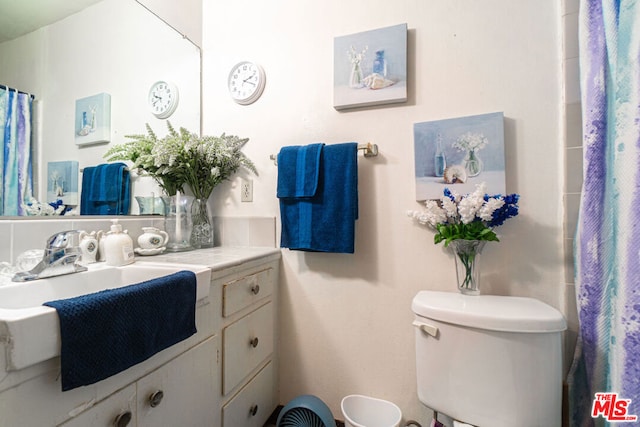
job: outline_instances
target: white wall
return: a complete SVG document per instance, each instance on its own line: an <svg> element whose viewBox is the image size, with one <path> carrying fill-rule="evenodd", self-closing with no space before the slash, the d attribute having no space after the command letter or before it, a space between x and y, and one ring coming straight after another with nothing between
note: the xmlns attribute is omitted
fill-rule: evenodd
<svg viewBox="0 0 640 427"><path fill-rule="evenodd" d="M169 80L177 84L180 91L180 101L177 110L169 119L176 127L183 126L198 133L200 125L200 50L134 0L105 0L78 13L27 35L0 45L0 79L4 84L34 93L41 106L39 115L41 122L38 146L38 199L44 200L47 161L78 160L80 168L106 162L102 156L110 146L103 143L89 146L77 146L74 140L75 100L103 92L111 94L111 144L126 142L124 135L146 133L145 123L149 123L160 136L166 133L166 121L156 119L147 108L147 97L150 85L158 80ZM160 192L148 177L133 182L135 194L147 194L151 191ZM135 202L131 208L137 213Z"/></svg>
<svg viewBox="0 0 640 427"><path fill-rule="evenodd" d="M277 170L268 156L286 145L316 142L370 141L378 144L381 152L377 159L359 159L360 218L357 223L356 255L304 253L283 250L281 335L281 404L302 393L316 394L329 404L335 416L342 419L339 404L342 397L353 392L389 399L401 406L406 418L428 419L416 396L411 299L421 289L456 291L452 256L432 243L432 232L412 225L404 211L418 207L414 196L413 123L497 111L504 111L507 166L507 191L521 193L521 215L499 229L502 242L489 244L485 250L482 289L485 293L536 297L560 309L564 308L563 223L562 213L561 60L560 6L553 2L493 0L457 0L445 2L367 0L308 2L292 0L215 2L203 1L203 105L204 133L228 132L251 138L244 151L257 163L261 175L254 179L254 203L240 203L239 179L214 190L215 214L228 216L279 215L275 189ZM407 22L409 30L409 102L400 105L339 112L332 108L333 37ZM230 66L242 60L252 60L264 65L268 82L262 98L250 107L233 104L225 87Z"/></svg>

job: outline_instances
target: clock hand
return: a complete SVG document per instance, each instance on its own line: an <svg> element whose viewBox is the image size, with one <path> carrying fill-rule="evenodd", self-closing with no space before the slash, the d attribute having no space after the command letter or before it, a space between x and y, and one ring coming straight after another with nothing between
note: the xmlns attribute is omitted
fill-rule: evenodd
<svg viewBox="0 0 640 427"><path fill-rule="evenodd" d="M244 83L248 82L248 80L252 79L256 74L255 70L250 76L243 80L243 84Z"/></svg>

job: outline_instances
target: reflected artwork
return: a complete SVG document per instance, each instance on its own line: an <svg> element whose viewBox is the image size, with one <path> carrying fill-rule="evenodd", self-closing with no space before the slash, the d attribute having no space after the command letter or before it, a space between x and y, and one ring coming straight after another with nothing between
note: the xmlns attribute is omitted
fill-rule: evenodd
<svg viewBox="0 0 640 427"><path fill-rule="evenodd" d="M78 145L84 145L109 142L111 133L110 121L111 123L110 94L102 93L96 95L76 100L75 123L75 143Z"/></svg>

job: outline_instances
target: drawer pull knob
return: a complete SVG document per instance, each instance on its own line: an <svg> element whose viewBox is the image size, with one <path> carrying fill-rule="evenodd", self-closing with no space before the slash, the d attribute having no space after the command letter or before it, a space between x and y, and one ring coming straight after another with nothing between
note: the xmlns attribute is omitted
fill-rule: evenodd
<svg viewBox="0 0 640 427"><path fill-rule="evenodd" d="M256 404L252 405L249 411L250 415L255 417L258 411L258 406L259 405Z"/></svg>
<svg viewBox="0 0 640 427"><path fill-rule="evenodd" d="M113 425L115 427L126 427L130 422L132 418L132 414L131 411L125 411L117 416L114 420Z"/></svg>
<svg viewBox="0 0 640 427"><path fill-rule="evenodd" d="M259 341L258 337L254 337L254 338L250 340L250 346L254 348L256 348L258 345Z"/></svg>
<svg viewBox="0 0 640 427"><path fill-rule="evenodd" d="M161 401L163 400L164 394L162 390L158 390L150 395L149 399L149 403L152 408L154 408L160 405Z"/></svg>
<svg viewBox="0 0 640 427"><path fill-rule="evenodd" d="M260 286L256 284L257 285L252 286L251 289L251 293L257 296L260 291Z"/></svg>

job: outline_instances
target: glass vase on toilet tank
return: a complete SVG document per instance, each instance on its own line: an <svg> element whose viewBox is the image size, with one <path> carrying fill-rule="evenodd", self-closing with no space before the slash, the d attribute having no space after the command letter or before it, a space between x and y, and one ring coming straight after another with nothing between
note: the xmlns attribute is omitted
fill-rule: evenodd
<svg viewBox="0 0 640 427"><path fill-rule="evenodd" d="M480 272L479 263L482 250L487 241L500 241L493 229L500 226L508 219L518 215L519 194L504 195L486 195L486 185L483 183L476 186L476 190L472 193L460 195L445 188L443 197L439 200L426 200L425 209L418 211L411 210L406 213L419 224L427 226L435 230L434 243L444 242L445 247L451 246L453 250L459 292L468 295L480 295Z"/></svg>

